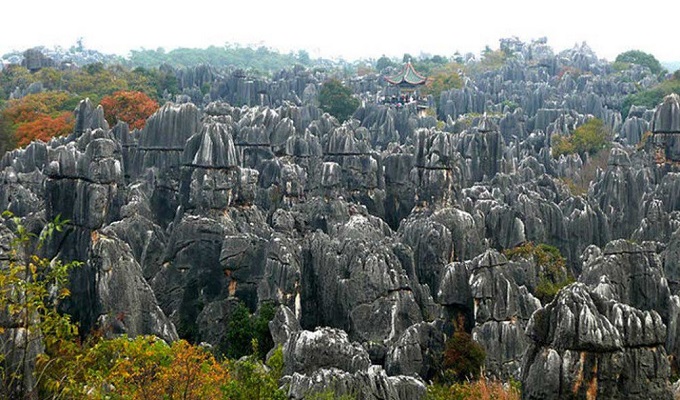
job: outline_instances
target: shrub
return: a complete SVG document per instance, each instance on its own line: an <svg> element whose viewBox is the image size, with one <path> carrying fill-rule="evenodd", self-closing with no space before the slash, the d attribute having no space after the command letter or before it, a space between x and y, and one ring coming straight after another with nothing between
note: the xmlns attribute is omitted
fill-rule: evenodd
<svg viewBox="0 0 680 400"><path fill-rule="evenodd" d="M524 259L533 260L539 269L538 278L538 283L535 289L535 296L544 304L552 301L561 288L573 282L573 278L569 273L566 267L566 260L556 247L545 244L534 245L532 241L511 249L504 250L504 254L511 260Z"/></svg>
<svg viewBox="0 0 680 400"><path fill-rule="evenodd" d="M560 179L566 184L573 195L585 195L587 192L592 181L597 178L598 169L604 170L606 168L610 153L610 149L607 148L584 160L584 164L578 172L578 175L571 178L566 177Z"/></svg>
<svg viewBox="0 0 680 400"><path fill-rule="evenodd" d="M437 68L430 74L424 87L420 88L420 93L425 96L429 95L433 95L436 105L440 100L441 92L456 88L461 88L463 84L462 79L458 73L459 65L455 63L449 63Z"/></svg>
<svg viewBox="0 0 680 400"><path fill-rule="evenodd" d="M518 388L512 385L507 385L497 381L490 381L486 379L469 382L457 383L450 386L440 385L433 385L429 386L425 400L519 400L521 394Z"/></svg>
<svg viewBox="0 0 680 400"><path fill-rule="evenodd" d="M206 350L182 340L169 344L153 336L139 336L134 339L123 336L110 340L96 339L83 346L77 346L69 359L62 358L60 363L52 364L43 361L39 364L45 371L42 387L42 397L91 398L164 399L192 399L219 398L222 394L222 387L230 381L227 365L220 363Z"/></svg>
<svg viewBox="0 0 680 400"><path fill-rule="evenodd" d="M107 122L112 126L118 121L122 121L128 123L131 129L140 129L144 127L147 118L155 112L158 108L158 103L144 93L136 91L118 91L112 95L104 97L101 102Z"/></svg>
<svg viewBox="0 0 680 400"><path fill-rule="evenodd" d="M70 133L74 125L72 114L74 97L64 92L48 91L29 95L19 99L14 99L6 102L0 114L0 135L3 139L0 147L10 149L17 145L24 146L37 139L47 141L53 137Z"/></svg>
<svg viewBox="0 0 680 400"><path fill-rule="evenodd" d="M250 354L252 348L251 344L254 339L257 343L258 354L254 354L260 359L264 359L268 351L274 347L274 343L269 330L268 324L273 318L275 314L274 306L270 303L263 303L258 313L251 315L247 307L241 302L232 314L228 326L226 337L220 344L218 348L220 353L229 358L239 358Z"/></svg>
<svg viewBox="0 0 680 400"><path fill-rule="evenodd" d="M359 106L360 105L359 100L352 96L352 91L346 87L337 79L332 79L325 82L322 86L319 93L319 105L322 110L329 113L337 118L341 122L343 122L350 118Z"/></svg>
<svg viewBox="0 0 680 400"><path fill-rule="evenodd" d="M470 334L462 330L460 325L458 330L447 340L444 352L442 367L443 371L442 381L445 383L451 383L479 377L486 357L485 351L483 347L473 340Z"/></svg>
<svg viewBox="0 0 680 400"><path fill-rule="evenodd" d="M653 108L663 101L663 98L670 93L680 93L680 74L674 74L672 78L664 81L649 89L641 91L637 93L628 95L624 98L621 109L622 116L627 116L632 105L643 106L649 109Z"/></svg>
<svg viewBox="0 0 680 400"><path fill-rule="evenodd" d="M609 132L601 119L594 118L574 130L570 136L564 136L556 134L552 136L552 153L554 158L558 158L562 154L570 154L579 153L583 159L586 153L592 155L603 149L608 142Z"/></svg>
<svg viewBox="0 0 680 400"><path fill-rule="evenodd" d="M230 369L234 378L227 383L223 388L224 398L232 400L284 400L288 398L284 390L279 389L278 381L281 377L283 366L283 354L281 348L277 348L267 364L262 364L255 355L248 356L240 360L229 363ZM253 340L252 345L252 354L259 354L257 341Z"/></svg>
<svg viewBox="0 0 680 400"><path fill-rule="evenodd" d="M651 54L643 52L639 50L630 50L620 54L616 57L615 62L620 63L628 63L635 64L647 67L653 74L658 75L665 71L660 62Z"/></svg>

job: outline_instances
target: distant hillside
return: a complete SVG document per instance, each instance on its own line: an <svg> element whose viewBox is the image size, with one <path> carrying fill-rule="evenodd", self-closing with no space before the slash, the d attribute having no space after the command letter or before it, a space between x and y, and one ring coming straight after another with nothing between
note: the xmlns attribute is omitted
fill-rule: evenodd
<svg viewBox="0 0 680 400"><path fill-rule="evenodd" d="M239 68L256 70L264 73L277 71L296 64L301 64L307 66L311 64L309 54L303 50L286 54L262 46L258 48L228 45L220 47L211 46L204 49L188 48L175 49L167 52L162 48L155 50L132 50L129 57L129 63L134 66L149 67L157 67L163 64L168 64L174 67L188 67L203 64L208 64L218 67L224 67L233 66Z"/></svg>

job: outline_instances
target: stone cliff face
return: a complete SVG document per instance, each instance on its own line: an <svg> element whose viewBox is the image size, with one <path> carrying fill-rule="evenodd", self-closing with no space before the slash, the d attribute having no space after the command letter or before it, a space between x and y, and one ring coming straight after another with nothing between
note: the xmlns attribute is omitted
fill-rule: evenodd
<svg viewBox="0 0 680 400"><path fill-rule="evenodd" d="M680 209L675 134L680 134L678 96L669 96L654 114L634 109L625 121L612 109L627 89L607 76L590 50L582 46L558 57L538 42L519 48L520 60L466 82L464 88L441 94L438 113L448 121L443 126L431 117L419 118L415 109L371 104L358 109L353 118L343 124L314 106L315 77L296 70L272 82L248 80L237 72L226 78L208 67L181 72L180 83L185 90L211 83L210 98L230 101L168 103L150 117L143 131L131 131L122 123L110 128L92 102L84 101L77 108L74 134L10 152L0 162L0 207L9 209L35 228L59 215L70 220L69 228L46 247L45 256L88 261L72 275L73 296L66 308L85 328L110 327L113 333L154 334L169 340L182 337L219 346L226 339L228 322L240 300L253 312L268 302L279 307L270 326L275 343L282 345L290 398L299 399L323 387L364 398L414 399L424 396L424 383L437 375L445 342L455 329L465 329L486 349L486 374L503 379L522 379L525 399L567 397L670 398L670 368L680 354L677 337L680 309L677 247ZM577 155L553 159L550 153L550 134L566 134L590 118L588 114L603 119L627 145L638 143L649 126L654 134L639 150L617 144L585 194L574 195L562 179L579 176L590 161ZM529 242L550 244L560 250L577 282L561 290L549 305L538 301L542 270L533 259L508 261L502 251ZM554 75L562 66L597 72L586 76ZM485 112L489 115L457 119L460 114ZM303 97L284 104L292 92Z"/></svg>

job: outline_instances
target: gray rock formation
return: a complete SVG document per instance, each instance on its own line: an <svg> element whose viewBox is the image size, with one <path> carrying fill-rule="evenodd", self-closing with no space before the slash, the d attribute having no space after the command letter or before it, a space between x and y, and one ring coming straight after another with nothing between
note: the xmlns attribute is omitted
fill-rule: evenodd
<svg viewBox="0 0 680 400"><path fill-rule="evenodd" d="M348 395L358 399L389 399L394 400L423 398L426 390L423 381L416 377L403 375L388 376L382 367L371 365L368 353L362 346L355 342L351 343L346 333L342 330L327 328L318 328L313 331L302 330L293 312L285 306L280 306L273 320L269 324L275 343L283 346L284 366L284 377L282 381L288 385L288 396L292 399L302 399L312 394L332 390L336 396Z"/></svg>
<svg viewBox="0 0 680 400"><path fill-rule="evenodd" d="M599 397L629 399L671 399L672 395L668 381L670 368L664 347L666 328L656 311L642 311L628 305L604 298L581 283L576 283L564 288L552 303L534 313L527 328L527 334L532 342L523 360L522 379L523 399L554 399L572 396L580 398Z"/></svg>
<svg viewBox="0 0 680 400"><path fill-rule="evenodd" d="M670 162L675 162L680 161L680 96L674 93L665 97L663 103L657 107L651 126L655 145L663 155L664 160Z"/></svg>
<svg viewBox="0 0 680 400"><path fill-rule="evenodd" d="M486 374L503 379L522 377L527 398L610 396L622 398L668 396L669 356L677 362L680 307L676 243L680 226L680 175L677 170L678 96L670 96L654 111L634 106L623 123L619 112L626 96L657 82L643 67L616 72L584 45L555 55L542 39L528 44L511 39L501 44L511 53L499 68L466 69L462 88L441 93L437 113L443 122L422 115L417 105L372 104L390 92L378 75L348 81L365 103L343 125L314 105L325 73L296 67L263 80L241 71L202 66L178 70L163 66L162 72L179 80L178 104L168 103L151 116L141 132L121 123L109 129L101 108L86 100L77 107L74 134L7 153L0 163L0 208L10 208L35 233L56 214L71 220L68 229L43 248L46 257L89 261L72 275L73 296L65 307L85 331L102 326L131 334L155 334L173 341L177 336L220 347L234 312L243 302L254 314L266 303L280 307L270 329L275 342L283 345L289 395L299 399L324 387L359 398L417 399L425 394L422 380L436 376L445 338L456 329L465 329L487 350ZM531 241L558 247L579 283L562 290L555 301L541 308L535 297L541 274L534 260L507 261L500 252ZM599 169L590 154L551 157L551 134L565 135L595 116L620 138L611 150L607 167ZM649 127L655 135L637 150L631 147ZM41 89L37 86L17 88L17 96ZM577 196L568 180L582 185Z"/></svg>
<svg viewBox="0 0 680 400"><path fill-rule="evenodd" d="M466 322L466 317L471 319L473 338L485 348L486 352L485 362L488 373L502 379L519 378L521 358L528 346L528 340L524 334L524 330L532 313L541 307L540 302L528 291L527 286L535 290L538 273L537 267L530 263L526 265L508 262L504 256L495 251L490 250L470 261L453 263L447 266L438 293L438 299L448 312L450 319Z"/></svg>

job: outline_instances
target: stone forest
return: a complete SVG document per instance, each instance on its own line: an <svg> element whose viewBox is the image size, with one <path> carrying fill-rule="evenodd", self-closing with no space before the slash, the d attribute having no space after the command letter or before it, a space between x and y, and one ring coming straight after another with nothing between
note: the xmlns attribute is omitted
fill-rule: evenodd
<svg viewBox="0 0 680 400"><path fill-rule="evenodd" d="M371 65L338 66L298 56L284 68L269 72L228 65L121 65L85 52L67 57L35 48L5 59L0 74L2 89L0 136L5 153L0 163L0 210L6 210L0 226L0 323L2 398L444 399L484 398L533 399L672 399L680 393L680 112L680 73L659 69L655 57L631 50L613 63L600 58L585 44L557 53L542 39L525 42L505 38L496 50L486 49L481 57L380 59ZM142 93L126 104L153 103L147 113L135 119L111 110L124 91Z"/></svg>

